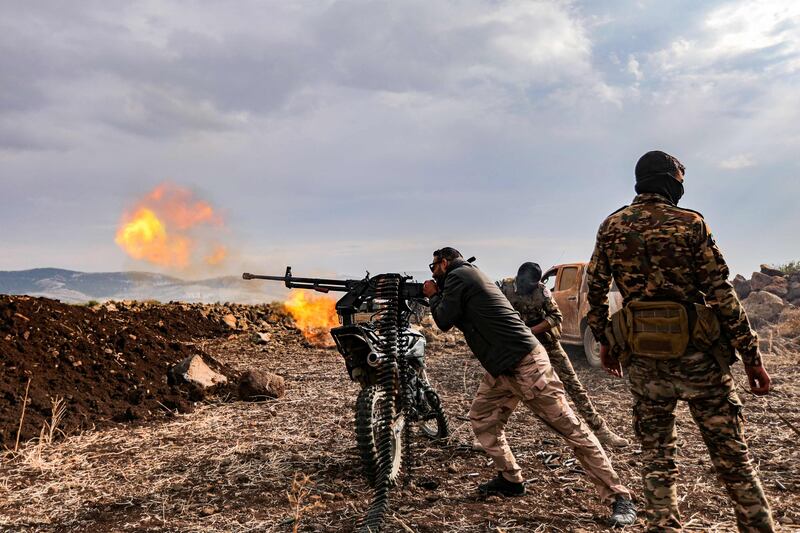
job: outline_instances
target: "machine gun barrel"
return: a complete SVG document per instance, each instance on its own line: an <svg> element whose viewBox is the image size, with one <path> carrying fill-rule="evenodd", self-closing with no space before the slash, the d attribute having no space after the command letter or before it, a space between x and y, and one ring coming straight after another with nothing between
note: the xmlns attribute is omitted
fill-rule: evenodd
<svg viewBox="0 0 800 533"><path fill-rule="evenodd" d="M283 281L287 288L309 289L325 293L332 291L339 292L347 292L351 290L353 286L358 281L352 280L343 280L316 278L293 277L291 271L291 267L287 266L286 272L284 276L257 275L249 273L243 273L242 278L246 280L257 279L275 281Z"/></svg>

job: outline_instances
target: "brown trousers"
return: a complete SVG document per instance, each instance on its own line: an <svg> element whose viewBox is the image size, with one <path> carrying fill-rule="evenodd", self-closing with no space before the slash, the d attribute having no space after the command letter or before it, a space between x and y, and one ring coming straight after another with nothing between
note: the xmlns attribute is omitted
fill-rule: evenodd
<svg viewBox="0 0 800 533"><path fill-rule="evenodd" d="M521 401L554 432L560 435L572 449L592 482L596 485L602 502L611 502L616 495L630 496L628 489L622 485L599 441L587 426L577 418L567 402L562 383L554 372L544 348L540 345L523 359L508 375L502 375L496 378L486 373L478 389L469 414L474 433L487 454L492 458L495 466L510 482L522 482L524 478L505 437L504 427L517 404Z"/></svg>
<svg viewBox="0 0 800 533"><path fill-rule="evenodd" d="M592 431L597 431L606 425L605 421L595 408L585 388L579 379L572 365L568 355L558 340L547 343L543 343L548 354L550 362L563 385L568 396L572 401L576 409Z"/></svg>

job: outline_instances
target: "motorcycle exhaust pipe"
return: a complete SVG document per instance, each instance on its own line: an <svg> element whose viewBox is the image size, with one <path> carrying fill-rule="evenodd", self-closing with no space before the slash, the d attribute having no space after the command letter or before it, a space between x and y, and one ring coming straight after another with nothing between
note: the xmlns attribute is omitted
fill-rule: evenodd
<svg viewBox="0 0 800 533"><path fill-rule="evenodd" d="M383 362L385 358L381 355L375 352L370 352L367 357L367 362L370 366L375 367L380 366Z"/></svg>

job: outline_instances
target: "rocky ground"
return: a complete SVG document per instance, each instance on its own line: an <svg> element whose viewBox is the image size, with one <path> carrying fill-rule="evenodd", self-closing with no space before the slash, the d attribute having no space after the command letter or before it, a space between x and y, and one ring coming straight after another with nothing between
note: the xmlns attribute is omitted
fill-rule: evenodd
<svg viewBox="0 0 800 533"><path fill-rule="evenodd" d="M3 446L13 449L26 385L31 378L22 442L17 452L7 451L0 456L0 531L270 531L350 531L369 503L370 490L361 477L351 429L357 386L349 381L337 351L311 347L286 317L273 307L115 304L114 309L65 306L38 299L20 300L0 299L0 346L3 356L2 390ZM450 417L454 436L444 443L420 440L412 482L395 490L386 531L437 532L606 531L607 508L597 503L590 485L569 460L571 453L530 414L520 408L509 422L509 439L528 478L528 495L515 500L481 499L474 494L477 484L493 475L487 456L470 449L471 433L465 416L482 372L459 336L429 331L429 373ZM800 432L800 354L795 348L800 332L791 307L780 322L764 322L761 331L766 363L774 378L775 392L765 400L743 392L753 455L782 530L800 529ZM681 507L688 530L734 531L731 512L686 408L679 409ZM195 397L185 386L168 384L165 370L183 357L198 353L233 382L250 368L273 372L285 377L285 396L257 403L236 401L230 388ZM576 369L613 428L631 439L630 400L625 383L588 366L575 354ZM638 448L608 452L622 477L637 494L641 494ZM39 439L41 425L52 422L49 406L54 396L66 398L66 412L53 439ZM127 391L150 389L134 403ZM744 378L739 367L736 375L743 391ZM86 341L80 353L69 348ZM133 417L116 417L130 408ZM111 408L97 408L107 400Z"/></svg>

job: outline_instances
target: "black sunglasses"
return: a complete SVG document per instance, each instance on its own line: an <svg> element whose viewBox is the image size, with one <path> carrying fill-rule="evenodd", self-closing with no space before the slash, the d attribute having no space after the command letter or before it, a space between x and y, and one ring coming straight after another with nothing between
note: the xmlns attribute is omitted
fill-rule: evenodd
<svg viewBox="0 0 800 533"><path fill-rule="evenodd" d="M441 263L441 260L439 260L429 264L429 269L433 272L437 264Z"/></svg>

